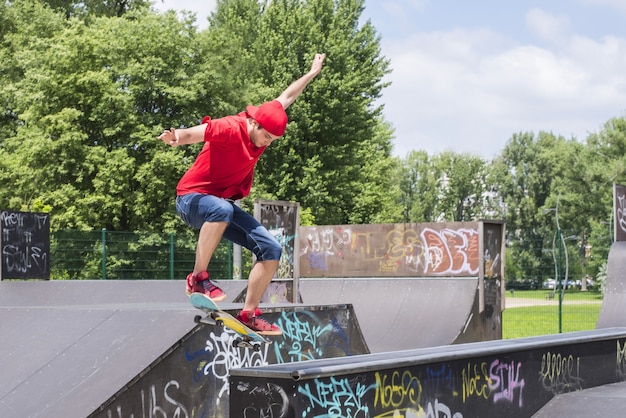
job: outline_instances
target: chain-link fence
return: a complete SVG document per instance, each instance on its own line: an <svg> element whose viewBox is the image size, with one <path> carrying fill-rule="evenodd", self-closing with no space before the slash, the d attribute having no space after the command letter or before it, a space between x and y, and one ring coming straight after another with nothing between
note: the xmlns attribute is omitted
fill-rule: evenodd
<svg viewBox="0 0 626 418"><path fill-rule="evenodd" d="M572 239L566 240L560 254L550 237L524 249L512 244L507 248L506 283L507 291L503 316L503 338L513 338L594 329L597 321L602 301L603 274L605 270L596 268L590 262L593 254L581 250L581 244ZM51 280L64 280L183 279L193 270L197 234L193 232L185 234L168 234L144 232L94 231L59 230L51 233ZM224 240L219 246L211 261L209 268L212 278L233 279L232 244ZM596 254L595 262L606 266L606 254ZM244 258L243 278L251 266L251 260ZM540 255L530 258L531 253Z"/></svg>
<svg viewBox="0 0 626 418"><path fill-rule="evenodd" d="M51 233L50 254L51 260L51 279L56 280L93 280L97 279L110 280L135 279L184 279L194 266L197 234L168 234L144 232L128 232L110 231L104 230L98 231L59 230ZM232 261L232 244L223 240L212 258L209 268L212 277L220 279L231 279L233 270Z"/></svg>
<svg viewBox="0 0 626 418"><path fill-rule="evenodd" d="M506 283L507 293L505 303L506 308L503 314L503 338L514 338L595 329L602 302L607 256L611 238L607 236L606 247L592 249L587 243L585 233L562 233L558 231L554 236L521 242L511 242L507 249L506 272Z"/></svg>

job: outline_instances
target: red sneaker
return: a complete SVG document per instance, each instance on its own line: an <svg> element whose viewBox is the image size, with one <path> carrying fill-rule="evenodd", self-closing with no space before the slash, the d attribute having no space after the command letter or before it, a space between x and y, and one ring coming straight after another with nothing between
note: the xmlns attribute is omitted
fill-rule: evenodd
<svg viewBox="0 0 626 418"><path fill-rule="evenodd" d="M220 302L226 299L227 295L209 279L209 273L205 271L198 273L195 277L192 272L187 276L186 291L188 297L192 293L201 293L213 300L215 302Z"/></svg>
<svg viewBox="0 0 626 418"><path fill-rule="evenodd" d="M250 311L242 311L237 315L237 319L245 325L251 329L262 335L278 336L282 334L282 330L278 327L261 318L262 312L259 308L254 313Z"/></svg>

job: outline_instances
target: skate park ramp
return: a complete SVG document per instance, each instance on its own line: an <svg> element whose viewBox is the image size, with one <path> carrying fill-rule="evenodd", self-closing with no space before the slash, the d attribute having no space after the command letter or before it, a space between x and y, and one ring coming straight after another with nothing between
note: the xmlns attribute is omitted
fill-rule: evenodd
<svg viewBox="0 0 626 418"><path fill-rule="evenodd" d="M626 326L626 241L617 241L612 244L609 254L607 264L607 273L603 301L599 317L597 324L597 328L602 328Z"/></svg>
<svg viewBox="0 0 626 418"><path fill-rule="evenodd" d="M300 363L278 364L233 370L231 374L230 412L233 417L255 416L310 417L446 417L451 418L488 417L526 418L532 416L560 394L591 397L585 390L594 388L593 396L599 402L606 401L607 405L594 411L590 407L581 410L591 413L571 413L557 405L546 416L557 418L600 416L623 417L624 394L615 393L623 388L625 366L626 328L607 329L501 341L490 341L365 355L348 358L329 358ZM597 411L612 411L605 416ZM259 411L272 413L260 415ZM617 383L621 386L608 386Z"/></svg>
<svg viewBox="0 0 626 418"><path fill-rule="evenodd" d="M0 333L3 343L0 348L0 358L2 362L2 378L0 382L0 417L68 416L86 416L176 343L181 337L195 326L181 283L125 282L62 282L0 282Z"/></svg>
<svg viewBox="0 0 626 418"><path fill-rule="evenodd" d="M303 302L307 304L320 305L343 303L350 303L354 308L362 331L371 353L430 347L452 344L470 329L469 324L472 318L480 316L474 310L478 282L478 278L399 278L333 279L300 279L300 292ZM479 336L464 335L468 341L480 341L484 339Z"/></svg>
<svg viewBox="0 0 626 418"><path fill-rule="evenodd" d="M351 305L328 306L282 305L263 306L267 319L283 327L285 335L270 345L265 345L259 352L232 347L233 332L214 326L196 325L193 318L201 312L191 306L185 294L183 281L0 281L0 371L0 418L48 417L104 417L193 416L228 417L228 375L232 368L272 363L368 353ZM219 284L230 295L237 295L246 287L247 281L226 281ZM222 308L234 314L241 305L223 302Z"/></svg>
<svg viewBox="0 0 626 418"><path fill-rule="evenodd" d="M558 395L539 411L532 418L578 417L586 417L623 418L626 411L626 381L606 385L583 390L581 391Z"/></svg>

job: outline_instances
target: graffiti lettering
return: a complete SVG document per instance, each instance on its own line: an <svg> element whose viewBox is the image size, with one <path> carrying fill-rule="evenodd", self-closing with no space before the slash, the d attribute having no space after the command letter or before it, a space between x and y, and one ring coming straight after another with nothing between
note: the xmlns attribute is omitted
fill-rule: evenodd
<svg viewBox="0 0 626 418"><path fill-rule="evenodd" d="M618 207L617 212L617 216L616 221L619 227L622 231L626 232L626 196L622 195L618 196L617 197Z"/></svg>
<svg viewBox="0 0 626 418"><path fill-rule="evenodd" d="M438 231L429 228L425 228L422 232L422 237L427 249L427 271L438 274L457 274L465 272L473 275L478 273L478 231L465 229L454 230L446 229Z"/></svg>
<svg viewBox="0 0 626 418"><path fill-rule="evenodd" d="M108 409L105 415L109 418L123 418L124 416L133 417L135 416L169 418L167 417L180 418L190 417L188 410L183 404L175 399L175 393L171 393L180 390L180 383L174 380L170 380L164 387L162 392L165 401L160 401L157 393L157 389L155 385L151 385L146 394L146 390L142 389L140 392L141 402L141 414L137 414L136 411L124 413L121 405L117 405L114 410Z"/></svg>
<svg viewBox="0 0 626 418"><path fill-rule="evenodd" d="M268 364L267 357L268 349L268 345L264 344L261 351L257 352L247 349L237 349L232 346L232 342L236 334L233 332L226 329L219 335L211 332L209 341L207 339L205 350L213 353L213 358L204 365L204 375L212 374L216 379L218 383L221 381L222 385L217 394L216 398L218 405L223 395L228 393L228 378L230 370L234 368L251 367L264 365Z"/></svg>
<svg viewBox="0 0 626 418"><path fill-rule="evenodd" d="M476 364L468 364L467 367L462 370L463 392L463 402L473 396L485 399L488 399L490 393L489 389L491 382L489 377L488 368L486 363L481 363L480 365Z"/></svg>
<svg viewBox="0 0 626 418"><path fill-rule="evenodd" d="M247 406L244 410L244 418L270 418L275 417L279 418L287 416L289 405L289 399L283 388L273 383L267 383L267 385L262 387L255 387L250 391L245 385L240 383L237 389L243 392L247 392L246 396L250 399L251 406Z"/></svg>
<svg viewBox="0 0 626 418"><path fill-rule="evenodd" d="M422 392L422 387L418 379L412 375L410 371L404 371L401 375L399 371L394 371L391 376L377 372L375 376L376 378L376 392L374 400L374 405L384 408L397 408L406 405L414 405L419 403Z"/></svg>
<svg viewBox="0 0 626 418"><path fill-rule="evenodd" d="M494 403L501 401L513 403L515 397L515 393L519 391L518 400L518 405L521 409L523 405L523 389L525 385L525 380L520 378L521 363L516 363L514 360L509 363L501 363L498 359L491 363L489 375L490 381L489 388L493 395L493 399Z"/></svg>
<svg viewBox="0 0 626 418"><path fill-rule="evenodd" d="M369 415L369 407L361 401L366 398L366 394L370 391L375 389L375 385L366 386L360 381L364 378L358 377L352 381L346 378L338 379L334 377L330 377L328 383L315 378L314 385L307 383L303 386L298 386L298 392L303 395L310 405L307 409L307 413L312 411L317 408L323 409L328 417L354 417L362 413L364 417Z"/></svg>
<svg viewBox="0 0 626 418"><path fill-rule="evenodd" d="M550 391L554 394L562 393L577 390L581 390L583 381L580 377L580 358L575 358L571 355L565 356L548 352L542 356L540 376L540 380L546 390Z"/></svg>
<svg viewBox="0 0 626 418"><path fill-rule="evenodd" d="M436 399L434 402L429 402L426 407L426 411L425 416L427 418L464 418L461 412L452 413L451 409L445 404Z"/></svg>
<svg viewBox="0 0 626 418"><path fill-rule="evenodd" d="M42 267L46 265L47 255L42 249L36 246L25 246L7 245L3 247L2 253L7 270L7 272L19 272L24 273L29 271L33 266Z"/></svg>
<svg viewBox="0 0 626 418"><path fill-rule="evenodd" d="M479 269L478 262L478 230L466 228L445 228L438 230L413 224L399 224L367 229L363 227L346 228L345 226L325 227L303 227L302 254L312 270L327 271L333 269L333 263L360 262L368 265L386 275L401 274L415 275L419 274L432 275L476 275Z"/></svg>
<svg viewBox="0 0 626 418"><path fill-rule="evenodd" d="M300 316L296 315L288 315L284 310L277 324L283 331L283 340L274 344L275 349L275 353L279 363L309 360L320 358L322 354L322 348L319 342L321 336L325 334L335 332L332 324L328 323L324 324L316 318L314 314L308 311L300 312ZM285 348L287 349L287 354L289 358L285 359L282 354ZM301 320L299 316L307 317L308 321Z"/></svg>

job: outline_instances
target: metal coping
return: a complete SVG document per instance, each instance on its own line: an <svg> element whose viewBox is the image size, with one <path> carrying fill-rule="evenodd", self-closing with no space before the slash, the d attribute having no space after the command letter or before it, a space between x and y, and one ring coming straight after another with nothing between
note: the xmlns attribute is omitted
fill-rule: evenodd
<svg viewBox="0 0 626 418"><path fill-rule="evenodd" d="M482 357L499 354L541 349L557 346L586 343L621 338L626 338L626 328L609 328L605 329L517 339L492 341L426 348L421 349L361 355L348 357L313 360L305 362L270 365L252 368L232 369L231 376L243 376L291 379L295 381L349 374L360 373L369 371L456 360L466 358Z"/></svg>

